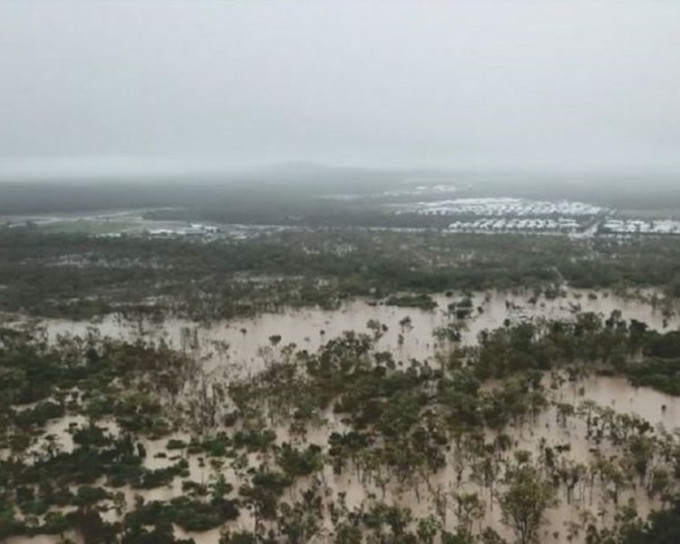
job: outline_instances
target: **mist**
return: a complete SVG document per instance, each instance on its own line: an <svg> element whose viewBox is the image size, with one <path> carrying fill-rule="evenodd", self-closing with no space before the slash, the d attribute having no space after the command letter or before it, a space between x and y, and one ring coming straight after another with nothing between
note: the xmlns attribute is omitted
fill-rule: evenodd
<svg viewBox="0 0 680 544"><path fill-rule="evenodd" d="M292 161L307 161L344 167L546 172L606 172L668 175L680 171L680 47L680 3L633 1L571 2L431 1L317 2L115 1L2 1L0 13L0 180L209 175L239 171Z"/></svg>

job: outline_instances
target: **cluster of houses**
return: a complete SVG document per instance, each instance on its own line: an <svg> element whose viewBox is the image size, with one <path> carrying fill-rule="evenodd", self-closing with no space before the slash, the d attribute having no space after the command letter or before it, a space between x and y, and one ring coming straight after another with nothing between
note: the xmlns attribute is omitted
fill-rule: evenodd
<svg viewBox="0 0 680 544"><path fill-rule="evenodd" d="M599 234L626 235L637 235L641 234L656 235L665 235L680 234L680 221L664 220L652 220L619 219L609 218L600 225L599 230Z"/></svg>
<svg viewBox="0 0 680 544"><path fill-rule="evenodd" d="M461 198L450 200L444 200L432 202L420 202L410 207L409 212L430 215L445 215L495 217L514 217L525 218L548 217L554 218L565 217L594 217L606 212L604 208L586 203L566 201L551 202L512 198Z"/></svg>
<svg viewBox="0 0 680 544"><path fill-rule="evenodd" d="M150 229L146 232L150 237L157 238L184 236L204 237L217 234L220 232L220 228L216 226L206 225L196 223L192 223L185 227L173 228L164 228Z"/></svg>
<svg viewBox="0 0 680 544"><path fill-rule="evenodd" d="M555 218L535 217L508 217L502 218L488 217L476 219L460 219L449 224L446 232L455 233L556 233L568 234L577 237L601 235L608 236L667 235L680 235L680 221L664 220L619 219L609 216L605 218L596 218L585 216L568 216Z"/></svg>
<svg viewBox="0 0 680 544"><path fill-rule="evenodd" d="M537 232L573 233L583 230L584 226L574 219L567 217L562 217L555 219L527 218L491 219L482 219L471 221L456 221L450 224L447 230L449 232L496 233Z"/></svg>
<svg viewBox="0 0 680 544"><path fill-rule="evenodd" d="M149 229L145 231L145 235L154 238L189 237L196 240L209 241L219 239L242 241L291 230L299 231L306 230L304 227L293 227L277 225L258 225L226 224L218 226L192 223L191 225L174 228L166 228Z"/></svg>

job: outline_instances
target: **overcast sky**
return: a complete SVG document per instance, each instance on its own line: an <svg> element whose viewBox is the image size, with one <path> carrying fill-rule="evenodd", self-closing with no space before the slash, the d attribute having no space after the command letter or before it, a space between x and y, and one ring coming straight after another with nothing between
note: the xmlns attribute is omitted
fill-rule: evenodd
<svg viewBox="0 0 680 544"><path fill-rule="evenodd" d="M0 0L0 177L47 173L128 173L258 166L283 161L312 161L337 165L384 167L440 167L492 169L591 169L680 171L680 0L552 1L423 0L355 1L83 0Z"/></svg>

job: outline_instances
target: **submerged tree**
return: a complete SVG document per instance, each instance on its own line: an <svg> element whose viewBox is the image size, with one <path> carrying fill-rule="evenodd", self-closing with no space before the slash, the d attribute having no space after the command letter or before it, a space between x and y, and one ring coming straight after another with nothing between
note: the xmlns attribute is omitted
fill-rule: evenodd
<svg viewBox="0 0 680 544"><path fill-rule="evenodd" d="M529 544L538 543L538 531L543 521L546 510L554 504L555 498L555 490L549 482L544 479L537 469L527 463L520 463L516 466L510 468L506 477L507 489L500 496L499 500L503 515L502 520L515 534L520 544Z"/></svg>

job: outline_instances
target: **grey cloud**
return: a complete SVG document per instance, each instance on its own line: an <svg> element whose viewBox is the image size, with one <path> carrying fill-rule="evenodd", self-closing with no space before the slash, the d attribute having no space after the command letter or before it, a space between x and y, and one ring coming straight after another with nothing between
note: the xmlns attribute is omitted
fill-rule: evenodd
<svg viewBox="0 0 680 544"><path fill-rule="evenodd" d="M124 172L216 170L290 160L305 160L362 166L476 168L677 170L680 166L680 46L680 3L623 0L591 2L461 0L448 2L392 1L220 1L216 0L22 1L0 2L0 178L50 172Z"/></svg>

